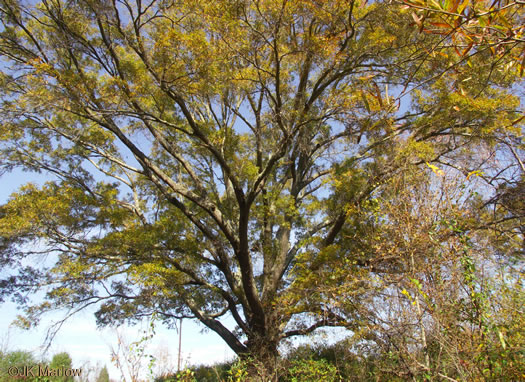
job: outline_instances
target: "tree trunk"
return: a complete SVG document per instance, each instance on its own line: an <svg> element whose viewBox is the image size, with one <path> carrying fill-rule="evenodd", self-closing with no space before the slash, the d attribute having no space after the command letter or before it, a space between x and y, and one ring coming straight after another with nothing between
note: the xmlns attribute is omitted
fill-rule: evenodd
<svg viewBox="0 0 525 382"><path fill-rule="evenodd" d="M270 335L267 332L266 335L256 335L249 339L247 343L248 352L240 357L246 362L248 375L250 381L263 381L265 382L277 380L278 376L278 372L277 367L279 359L278 344L277 336Z"/></svg>

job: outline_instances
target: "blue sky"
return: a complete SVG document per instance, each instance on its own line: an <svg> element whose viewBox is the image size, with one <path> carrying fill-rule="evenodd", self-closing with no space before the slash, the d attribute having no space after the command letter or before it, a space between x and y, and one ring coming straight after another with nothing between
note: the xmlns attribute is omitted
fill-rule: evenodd
<svg viewBox="0 0 525 382"><path fill-rule="evenodd" d="M54 354L65 351L71 355L74 367L80 367L89 362L91 366L107 366L112 379L120 380L120 373L111 360L111 347L116 348L117 340L116 328L96 329L94 310L81 312L67 321L56 336L51 347L44 356L49 359ZM184 320L182 334L182 358L186 365L209 364L226 360L232 359L234 354L218 335L210 331L202 332L203 326L191 320ZM23 350L32 351L36 357L42 357L42 348L48 327L63 316L60 312L45 317L37 328L30 331L21 330L11 324L19 313L14 303L6 302L0 306L2 313L0 317L0 351ZM177 367L178 335L177 330L162 328L159 323L156 328L154 337L146 349L146 353L155 355L159 351L168 349L173 367ZM3 175L0 179L0 204L5 203L11 193L15 191L19 186L28 182L43 183L47 178L42 174L35 174L16 171ZM142 326L117 328L129 342L137 341L143 336L142 332L147 323Z"/></svg>

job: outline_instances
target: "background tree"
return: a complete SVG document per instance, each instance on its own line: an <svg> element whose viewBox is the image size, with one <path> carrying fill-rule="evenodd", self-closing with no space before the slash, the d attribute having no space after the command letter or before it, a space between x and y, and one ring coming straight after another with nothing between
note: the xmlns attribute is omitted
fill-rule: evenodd
<svg viewBox="0 0 525 382"><path fill-rule="evenodd" d="M15 367L20 370L20 373L22 373L25 367L31 367L37 363L32 353L27 351L4 351L0 353L0 381L5 382L9 382L14 381L20 379L9 375L9 367Z"/></svg>
<svg viewBox="0 0 525 382"><path fill-rule="evenodd" d="M406 250L401 257L382 244L392 232L391 217L381 215L380 197L387 196L393 181L411 173L437 177L444 169L489 177L479 189L487 194L516 177L517 162L502 159L521 158L522 123L517 72L507 70L489 50L480 49L468 59L438 34L420 33L410 12L391 3L356 1L149 1L48 0L36 3L5 0L0 1L3 29L0 33L0 52L3 56L0 159L5 172L16 167L49 173L50 181L41 186L26 184L0 209L1 265L16 271L1 282L1 293L28 307L20 324L30 326L47 310L66 309L65 319L84 307L98 303L97 322L102 325L136 321L155 314L172 326L177 318L194 317L221 336L238 355L250 355L271 369L282 340L336 325L357 332L367 325L368 307L382 282L373 282L391 274L416 272ZM507 223L514 241L521 243L524 235L516 230L520 213L499 220L489 216L478 228ZM45 302L33 304L27 296L38 290L46 290ZM519 11L504 18L509 24L519 24ZM49 255L41 265L26 260ZM226 317L234 318L236 328L226 327ZM387 240L402 240L398 233Z"/></svg>
<svg viewBox="0 0 525 382"><path fill-rule="evenodd" d="M521 320L514 317L523 307L523 289L520 285L522 263L514 255L516 248L503 252L497 249L499 245L487 232L487 228L479 229L480 210L475 206L477 197L472 184L481 181L476 175L468 177L452 173L442 174L436 180L415 171L392 181L390 190L379 198L379 207L374 213L387 220L389 224L382 224L370 244L377 252L378 259L387 254L396 259L395 272L390 272L375 280L363 279L371 285L363 291L369 295L369 304L360 308L360 317L366 324L358 335L353 337L351 347L369 364L372 356L380 354L381 358L373 361L377 374L389 379L438 378L449 380L518 380L524 364L519 351L524 337L514 331ZM509 234L507 246L520 245ZM342 301L341 306L355 311L354 306Z"/></svg>
<svg viewBox="0 0 525 382"><path fill-rule="evenodd" d="M109 382L109 374L106 366L104 366L100 371L97 377L97 382Z"/></svg>
<svg viewBox="0 0 525 382"><path fill-rule="evenodd" d="M49 369L63 369L64 371L67 369L72 369L72 360L70 356L67 352L62 352L54 355L49 365ZM52 377L52 380L63 382L69 382L73 381L73 377L69 376L62 376L58 377Z"/></svg>

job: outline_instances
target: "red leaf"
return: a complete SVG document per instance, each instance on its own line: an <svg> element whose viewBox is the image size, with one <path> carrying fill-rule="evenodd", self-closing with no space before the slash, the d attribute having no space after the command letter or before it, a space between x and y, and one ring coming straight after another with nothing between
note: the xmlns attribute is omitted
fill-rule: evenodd
<svg viewBox="0 0 525 382"><path fill-rule="evenodd" d="M474 44L473 40L463 52L461 55L462 56L464 56L470 51Z"/></svg>

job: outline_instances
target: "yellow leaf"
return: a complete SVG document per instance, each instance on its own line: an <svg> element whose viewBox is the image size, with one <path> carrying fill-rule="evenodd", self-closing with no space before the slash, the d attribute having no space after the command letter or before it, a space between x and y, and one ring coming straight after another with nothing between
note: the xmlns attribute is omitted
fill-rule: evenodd
<svg viewBox="0 0 525 382"><path fill-rule="evenodd" d="M434 165L430 164L427 162L426 161L427 166L437 175L441 176L444 175L444 171L442 170L438 167Z"/></svg>
<svg viewBox="0 0 525 382"><path fill-rule="evenodd" d="M467 175L466 179L468 180L471 176L476 175L474 176L479 176L483 175L483 172L479 170L474 170L467 174Z"/></svg>
<svg viewBox="0 0 525 382"><path fill-rule="evenodd" d="M506 345L502 332L498 330L498 336L502 345L502 346L504 350L506 349Z"/></svg>

